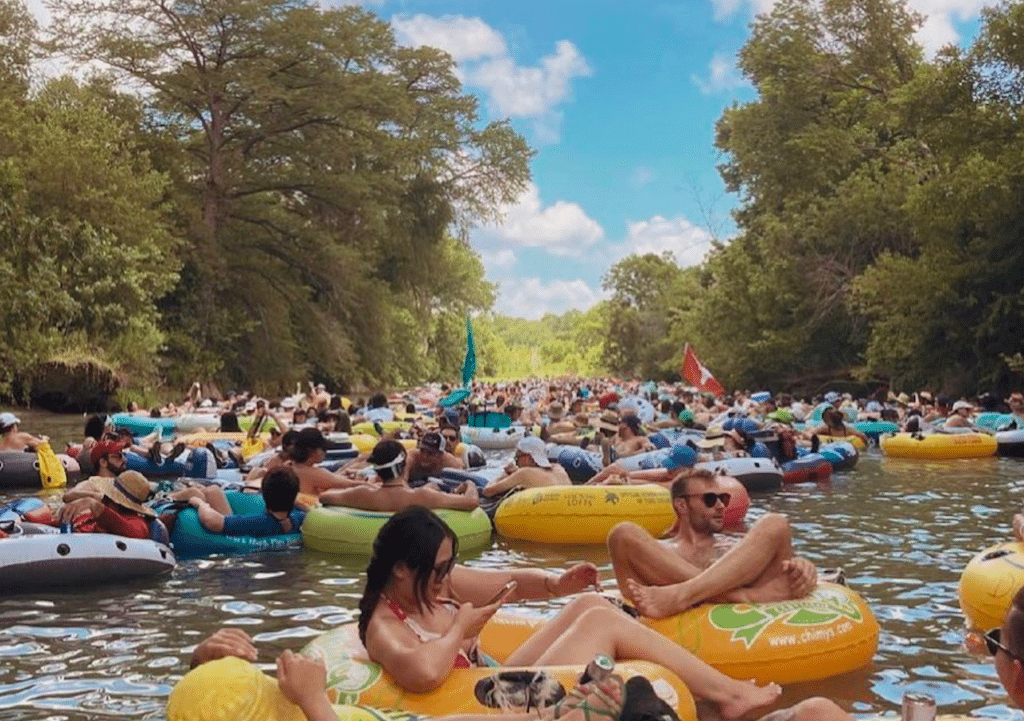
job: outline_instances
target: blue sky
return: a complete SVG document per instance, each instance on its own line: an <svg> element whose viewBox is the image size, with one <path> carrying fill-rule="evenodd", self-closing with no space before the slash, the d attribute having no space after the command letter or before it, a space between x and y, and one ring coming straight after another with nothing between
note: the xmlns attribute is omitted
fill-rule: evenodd
<svg viewBox="0 0 1024 721"><path fill-rule="evenodd" d="M484 119L509 118L537 151L532 167L533 181L519 201L507 208L502 225L473 229L470 240L484 261L488 279L500 284L496 311L533 318L573 307L587 309L601 298L600 278L610 266L630 253L671 250L682 265L698 264L709 247L712 232L726 238L732 230L729 212L738 199L725 193L715 167L719 160L713 145L715 122L725 107L754 98L735 70L735 54L747 37L753 15L770 8L774 0L686 0L682 2L578 0L320 0L324 2L357 2L391 22L401 43L437 46L452 53L465 88L479 96ZM929 17L918 37L929 53L948 42L965 43L976 33L978 12L994 0L910 0L911 6ZM28 0L28 5L45 21L41 0Z"/></svg>

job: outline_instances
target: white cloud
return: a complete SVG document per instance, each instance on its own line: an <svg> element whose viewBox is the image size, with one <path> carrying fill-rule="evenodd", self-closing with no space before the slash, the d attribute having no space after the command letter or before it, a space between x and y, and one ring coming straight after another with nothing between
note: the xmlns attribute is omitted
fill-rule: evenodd
<svg viewBox="0 0 1024 721"><path fill-rule="evenodd" d="M481 249L479 253L486 270L490 271L507 269L512 267L515 263L517 259L513 250L506 248L499 248L492 250Z"/></svg>
<svg viewBox="0 0 1024 721"><path fill-rule="evenodd" d="M502 35L478 18L468 18L461 16L446 15L439 18L422 14L411 16L397 16L392 19L392 24L399 42L405 45L414 46L426 45L443 49L458 63L492 57L506 55L507 49Z"/></svg>
<svg viewBox="0 0 1024 721"><path fill-rule="evenodd" d="M691 80L704 95L710 95L744 86L746 82L740 74L735 64L735 56L720 52L716 52L709 63L708 70L708 75L706 79L695 74L691 74Z"/></svg>
<svg viewBox="0 0 1024 721"><path fill-rule="evenodd" d="M480 247L481 253L492 252L504 245L511 244L518 247L540 247L555 255L572 257L581 255L604 237L604 231L598 223L588 216L585 210L576 203L560 200L545 206L536 185L531 183L516 204L504 209L504 221L499 225L484 226L474 231L474 239Z"/></svg>
<svg viewBox="0 0 1024 721"><path fill-rule="evenodd" d="M566 281L559 279L544 281L536 277L531 277L501 282L495 310L504 314L532 319L540 319L546 312L560 314L570 309L587 310L605 297L605 293L594 290L588 283L580 279Z"/></svg>
<svg viewBox="0 0 1024 721"><path fill-rule="evenodd" d="M450 53L458 64L457 73L465 85L483 92L488 107L495 116L532 119L537 141L553 142L558 140L562 115L556 108L570 97L572 80L591 75L591 70L579 49L567 39L556 43L554 53L542 57L536 67L519 66L509 52L503 36L480 19L454 15L436 17L418 14L411 16L397 16L391 20L398 40L404 44L438 47Z"/></svg>
<svg viewBox="0 0 1024 721"><path fill-rule="evenodd" d="M917 34L917 38L930 56L946 44L959 43L961 39L953 21L969 21L978 17L982 8L998 5L998 0L907 0L910 7L926 16L926 21ZM711 0L716 21L724 21L736 14L742 7L747 6L751 15L770 11L776 0Z"/></svg>
<svg viewBox="0 0 1024 721"><path fill-rule="evenodd" d="M710 247L712 237L707 231L689 222L686 218L679 216L670 219L660 216L655 216L647 220L627 223L628 234L626 240L617 246L617 254L620 258L632 254L661 253L666 250L672 252L677 262L684 267L700 264Z"/></svg>

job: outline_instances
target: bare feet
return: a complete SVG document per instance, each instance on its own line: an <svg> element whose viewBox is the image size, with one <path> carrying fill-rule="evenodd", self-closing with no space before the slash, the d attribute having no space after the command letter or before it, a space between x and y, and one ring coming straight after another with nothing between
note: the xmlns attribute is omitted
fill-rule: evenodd
<svg viewBox="0 0 1024 721"><path fill-rule="evenodd" d="M655 619L664 618L684 611L690 606L682 592L682 584L675 584L668 586L645 586L633 579L627 579L626 584L626 594L643 616Z"/></svg>
<svg viewBox="0 0 1024 721"><path fill-rule="evenodd" d="M738 682L731 698L718 704L722 719L736 719L742 717L752 710L774 703L781 694L781 688L778 684L772 683L759 687L752 681Z"/></svg>

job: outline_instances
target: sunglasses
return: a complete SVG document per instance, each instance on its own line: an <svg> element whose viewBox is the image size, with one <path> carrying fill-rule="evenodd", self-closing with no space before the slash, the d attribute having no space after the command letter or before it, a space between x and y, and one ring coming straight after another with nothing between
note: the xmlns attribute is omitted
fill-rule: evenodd
<svg viewBox="0 0 1024 721"><path fill-rule="evenodd" d="M688 498L695 497L701 498L702 501L707 508L714 508L719 501L725 506L728 506L732 494L726 493L719 493L707 492L702 494L686 494L684 497Z"/></svg>
<svg viewBox="0 0 1024 721"><path fill-rule="evenodd" d="M437 581L442 581L451 572L455 565L457 560L456 556L453 554L449 559L433 567L433 573Z"/></svg>
<svg viewBox="0 0 1024 721"><path fill-rule="evenodd" d="M1001 628L995 628L984 634L984 639L988 651L991 656L995 657L999 651L1002 651L1014 659L1024 661L1016 654L1009 650L1010 649L1001 642Z"/></svg>

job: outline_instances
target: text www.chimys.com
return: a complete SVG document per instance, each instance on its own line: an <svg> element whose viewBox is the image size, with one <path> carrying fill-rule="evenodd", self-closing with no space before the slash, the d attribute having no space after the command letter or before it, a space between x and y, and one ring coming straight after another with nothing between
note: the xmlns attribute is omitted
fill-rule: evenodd
<svg viewBox="0 0 1024 721"><path fill-rule="evenodd" d="M774 636L769 638L769 646L789 646L821 641L828 641L833 640L836 636L847 632L852 629L852 623L848 622L844 622L832 628L813 630L808 630L798 634L783 636Z"/></svg>

